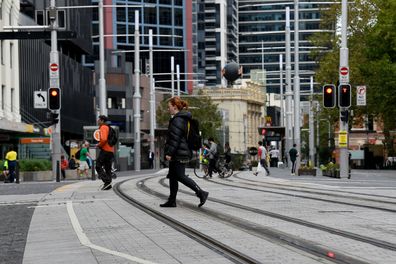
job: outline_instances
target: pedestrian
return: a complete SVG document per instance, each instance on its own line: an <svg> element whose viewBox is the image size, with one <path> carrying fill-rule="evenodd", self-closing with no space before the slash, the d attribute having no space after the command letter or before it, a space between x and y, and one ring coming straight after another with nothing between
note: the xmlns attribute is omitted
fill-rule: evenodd
<svg viewBox="0 0 396 264"><path fill-rule="evenodd" d="M269 151L271 162L271 167L276 167L278 166L279 156L279 150L274 147Z"/></svg>
<svg viewBox="0 0 396 264"><path fill-rule="evenodd" d="M207 148L206 146L207 151L207 155L209 160L208 173L209 177L212 178L212 175L214 171L216 171L217 166L216 166L218 158L218 152L217 145L212 137L211 137L208 139L209 145L211 147Z"/></svg>
<svg viewBox="0 0 396 264"><path fill-rule="evenodd" d="M73 169L72 170L76 169L76 160L74 155L73 154L68 162L69 166L69 169Z"/></svg>
<svg viewBox="0 0 396 264"><path fill-rule="evenodd" d="M231 149L229 143L230 142L226 142L224 147L225 163L225 164L228 169L229 163L230 163L232 158L231 157Z"/></svg>
<svg viewBox="0 0 396 264"><path fill-rule="evenodd" d="M149 168L152 169L154 168L154 152L150 150L148 154Z"/></svg>
<svg viewBox="0 0 396 264"><path fill-rule="evenodd" d="M6 159L8 163L9 177L9 182L12 183L14 182L15 178L15 174L17 162L17 152L15 151L13 146L11 146L6 154L5 160Z"/></svg>
<svg viewBox="0 0 396 264"><path fill-rule="evenodd" d="M268 177L270 174L270 172L268 168L267 161L267 151L265 147L263 146L263 142L261 141L258 142L259 147L258 148L258 152L259 162L261 166L262 167L264 168ZM257 171L253 174L256 176L257 176L259 171Z"/></svg>
<svg viewBox="0 0 396 264"><path fill-rule="evenodd" d="M114 156L114 147L109 145L108 140L109 132L110 128L108 124L108 120L107 116L100 115L98 119L98 123L100 132L100 142L96 145L100 150L98 157L96 160L96 170L100 178L104 183L101 190L110 190L112 187L111 183L112 181L112 163Z"/></svg>
<svg viewBox="0 0 396 264"><path fill-rule="evenodd" d="M67 159L66 160L64 155L61 155L61 169L62 179L64 180L66 177L65 172L69 165Z"/></svg>
<svg viewBox="0 0 396 264"><path fill-rule="evenodd" d="M89 156L89 154L88 150L89 144L88 142L84 142L81 147L80 154L79 162L79 166L77 169L77 174L80 178L81 177L83 176L88 177L89 166L87 160Z"/></svg>
<svg viewBox="0 0 396 264"><path fill-rule="evenodd" d="M7 160L4 160L3 165L3 171L2 173L4 177L4 183L9 183L9 179L8 176L9 178L8 162Z"/></svg>
<svg viewBox="0 0 396 264"><path fill-rule="evenodd" d="M171 116L172 116L169 122L166 141L164 149L165 158L169 163L169 173L168 173L170 189L170 194L167 201L159 206L164 207L176 207L176 198L178 190L178 182L180 182L193 190L200 200L198 207L201 207L206 201L209 193L203 190L190 178L185 173L185 167L187 163L192 156L192 151L189 149L187 141L187 122L192 119L191 113L187 111L188 107L187 102L181 99L177 95L168 101L168 110Z"/></svg>
<svg viewBox="0 0 396 264"><path fill-rule="evenodd" d="M291 175L293 176L295 175L296 165L296 160L299 155L299 154L296 148L296 144L293 144L293 147L289 150L289 154L290 160L292 163L291 171Z"/></svg>

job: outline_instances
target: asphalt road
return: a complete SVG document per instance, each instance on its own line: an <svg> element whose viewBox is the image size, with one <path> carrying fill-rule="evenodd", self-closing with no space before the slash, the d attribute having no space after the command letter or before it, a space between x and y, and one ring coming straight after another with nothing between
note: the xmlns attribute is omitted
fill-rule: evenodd
<svg viewBox="0 0 396 264"><path fill-rule="evenodd" d="M1 183L0 186L0 264L11 264L22 263L29 226L36 205L40 198L58 188L72 182L50 183L37 183L5 184Z"/></svg>

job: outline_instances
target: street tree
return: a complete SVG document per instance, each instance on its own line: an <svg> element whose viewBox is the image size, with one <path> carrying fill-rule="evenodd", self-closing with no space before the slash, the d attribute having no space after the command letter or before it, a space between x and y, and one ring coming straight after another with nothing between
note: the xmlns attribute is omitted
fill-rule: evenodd
<svg viewBox="0 0 396 264"><path fill-rule="evenodd" d="M183 100L187 101L189 105L189 110L192 114L193 118L198 120L200 129L202 133L202 137L205 139L212 137L218 141L217 134L219 133L215 132L221 127L222 123L222 117L219 111L218 112L217 104L214 104L211 98L201 94L195 95L181 96ZM169 119L170 117L167 109L168 99L171 97L167 96L161 103L157 110L157 122L158 126L166 128L168 125Z"/></svg>

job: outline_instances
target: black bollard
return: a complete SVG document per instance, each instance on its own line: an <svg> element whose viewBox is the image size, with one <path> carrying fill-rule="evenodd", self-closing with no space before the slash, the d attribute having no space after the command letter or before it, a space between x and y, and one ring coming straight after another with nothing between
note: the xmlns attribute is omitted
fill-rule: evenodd
<svg viewBox="0 0 396 264"><path fill-rule="evenodd" d="M59 159L56 163L56 167L57 165L56 170L56 182L60 182L60 164Z"/></svg>
<svg viewBox="0 0 396 264"><path fill-rule="evenodd" d="M16 163L15 174L16 180L16 184L19 184L20 183L19 176L19 163L17 160Z"/></svg>
<svg viewBox="0 0 396 264"><path fill-rule="evenodd" d="M95 169L95 160L92 160L91 167L91 178L93 181L96 180Z"/></svg>

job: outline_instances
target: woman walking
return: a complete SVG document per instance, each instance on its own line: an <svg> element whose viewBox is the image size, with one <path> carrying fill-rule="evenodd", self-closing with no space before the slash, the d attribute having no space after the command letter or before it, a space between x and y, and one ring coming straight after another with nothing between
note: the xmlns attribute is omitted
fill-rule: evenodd
<svg viewBox="0 0 396 264"><path fill-rule="evenodd" d="M171 98L168 103L168 110L171 116L169 123L165 148L165 157L169 162L169 173L168 173L170 188L170 194L167 202L159 206L164 207L176 207L176 198L178 190L178 182L182 183L194 191L200 200L198 207L201 207L206 201L208 196L208 192L202 190L192 179L185 175L185 168L186 164L192 156L192 151L189 149L187 141L187 126L188 122L192 117L191 113L187 111L188 107L187 102L176 96Z"/></svg>

